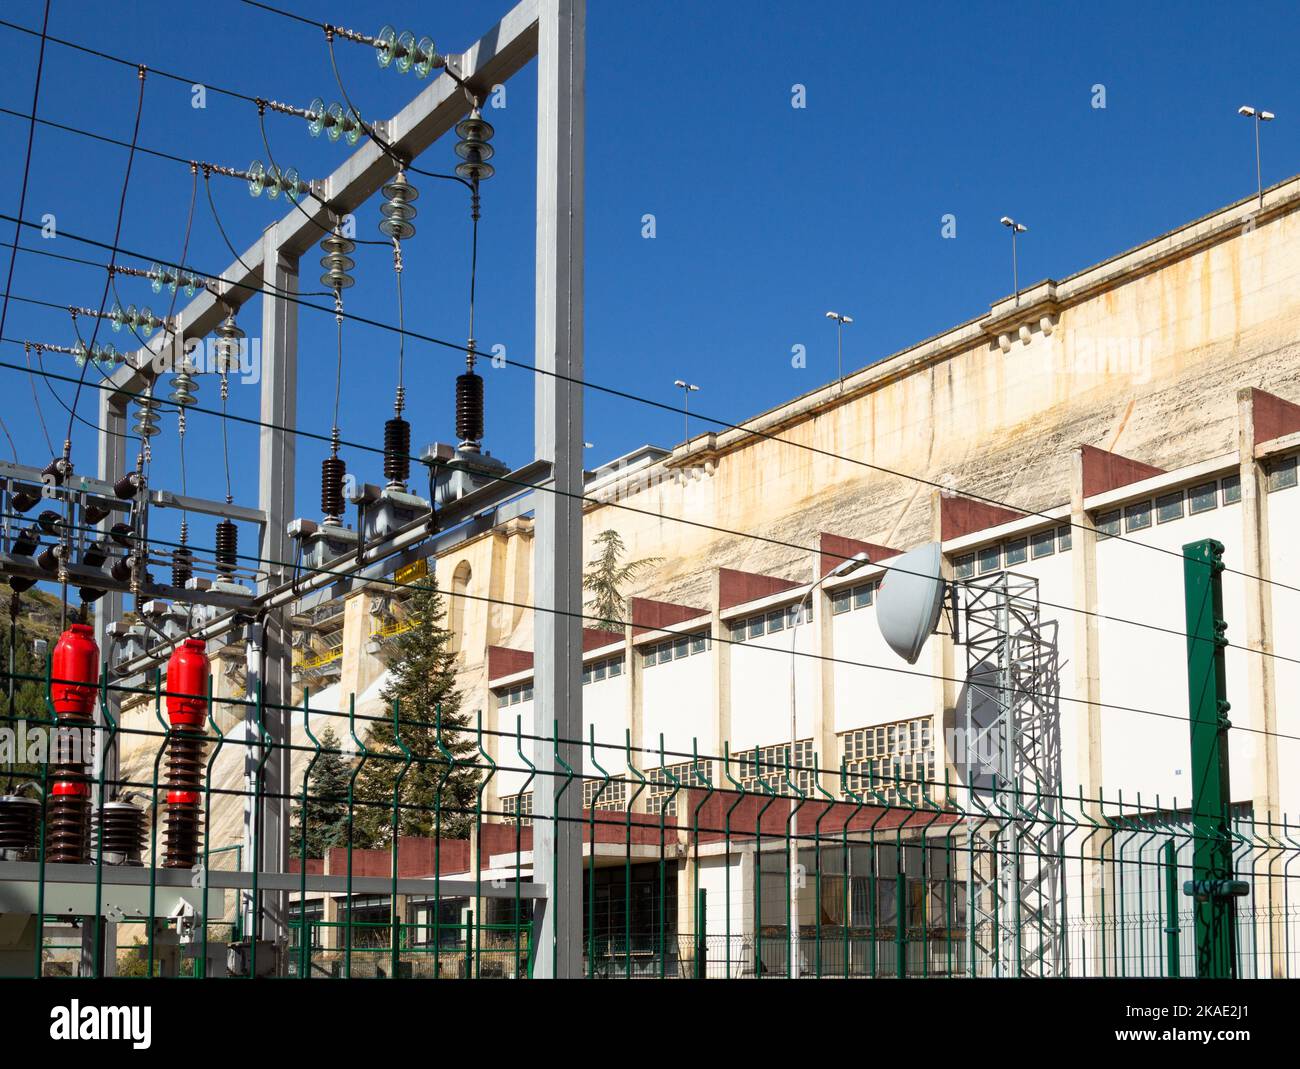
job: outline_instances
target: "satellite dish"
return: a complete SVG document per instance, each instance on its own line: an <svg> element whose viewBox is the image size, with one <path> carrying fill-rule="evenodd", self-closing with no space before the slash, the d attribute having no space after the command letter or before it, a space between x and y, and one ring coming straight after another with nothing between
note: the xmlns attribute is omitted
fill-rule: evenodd
<svg viewBox="0 0 1300 1069"><path fill-rule="evenodd" d="M945 584L941 577L942 555L939 543L931 542L891 560L876 598L876 617L882 636L891 649L910 664L915 664L927 639L935 631L943 604Z"/></svg>

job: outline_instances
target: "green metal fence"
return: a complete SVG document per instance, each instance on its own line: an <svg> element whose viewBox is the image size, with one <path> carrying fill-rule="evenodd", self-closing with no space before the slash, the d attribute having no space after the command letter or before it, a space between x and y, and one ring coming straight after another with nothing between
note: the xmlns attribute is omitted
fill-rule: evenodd
<svg viewBox="0 0 1300 1069"><path fill-rule="evenodd" d="M948 779L923 781L793 763L787 746L770 762L748 755L679 753L593 737L585 740L588 806L583 811L583 970L590 977L735 978L796 977L1191 976L1199 969L1198 917L1208 893L1196 883L1196 857L1209 838L1228 861L1235 897L1216 903L1235 976L1296 976L1300 943L1300 848L1294 823L1234 805L1217 820L1196 819L1185 801L1079 790L1046 798L971 788ZM518 801L526 791L581 791L583 768L546 776L536 771L538 753L558 748L556 738L474 725L444 730L436 709L431 718L312 708L310 695L289 709L270 706L259 697L209 699L203 777L201 861L191 870L167 869L163 824L169 795L162 757L174 733L164 713L165 684L132 688L100 682L95 748L115 747L122 771L94 773L95 806L133 794L145 818L142 865L112 865L92 840L87 865L47 860L50 770L44 765L7 787L39 803L41 815L31 849L0 860L0 905L5 913L30 913L29 935L0 948L0 970L9 975L271 975L283 977L528 977L539 953L532 922L546 892L531 883L533 822ZM341 807L343 835L323 858L253 869L263 850L267 804L303 806L309 817L292 831L300 846L310 839L312 805ZM399 775L390 794L366 794L358 768L383 761L400 770L432 768L439 783L469 772L475 785L464 801L404 793ZM360 848L351 833L378 811L378 825L400 830L405 814L426 813L434 830L456 826L466 837L393 835L381 848ZM314 792L313 770L329 755L350 769L345 788L328 796ZM265 768L281 750L293 756L291 783L269 788ZM289 715L292 737L272 740L264 726L273 711ZM432 726L437 747L421 754L408 745ZM213 837L247 826L240 850ZM46 678L47 714L23 730L55 726ZM327 724L345 744L322 746Z"/></svg>

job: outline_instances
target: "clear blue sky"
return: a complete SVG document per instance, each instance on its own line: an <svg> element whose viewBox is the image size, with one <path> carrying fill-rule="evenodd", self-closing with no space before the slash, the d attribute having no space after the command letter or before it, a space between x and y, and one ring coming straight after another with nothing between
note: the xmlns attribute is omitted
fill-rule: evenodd
<svg viewBox="0 0 1300 1069"><path fill-rule="evenodd" d="M835 377L834 327L822 317L832 307L857 318L845 334L845 367L857 368L979 313L1011 289L1008 236L997 220L1010 213L1031 227L1021 243L1021 280L1064 276L1254 191L1253 132L1236 107L1256 103L1280 116L1264 130L1263 174L1266 185L1300 171L1300 91L1293 50L1300 22L1293 4L898 5L765 3L641 4L591 0L588 13L586 378L676 404L675 377L700 384L692 406L735 422ZM199 4L52 0L51 33L191 78L300 105L337 96L321 32L230 0ZM506 108L487 112L497 129L497 176L484 186L478 336L484 349L501 342L513 360L532 361L534 78L531 67L509 84ZM407 325L425 334L464 341L468 214L459 187L418 177L418 234L406 244ZM110 241L127 153L48 128L37 128L26 218L55 213L60 230ZM194 110L187 86L149 77L139 143L183 156L241 167L265 155L253 105L208 93L206 109ZM50 44L38 112L43 117L129 140L137 93L133 71ZM374 33L387 21L459 52L508 9L508 0L449 4L283 1L293 11ZM192 184L185 166L138 155L126 199L123 247L176 260ZM392 403L396 342L387 332L347 328L343 435L377 445ZM681 416L588 393L589 467L647 441L671 445L681 438ZM408 383L414 443L452 439L452 381L461 368L456 353L410 342ZM489 449L515 466L531 458L531 372L487 369ZM302 311L300 427L328 434L335 365L331 317ZM377 66L368 48L342 43L336 47L348 91L366 117L392 115L423 83ZM104 273L20 253L12 287L21 296L98 307ZM278 163L325 176L345 155L344 147L310 139L300 121L272 115L266 128ZM389 322L395 318L390 256L380 247L362 247L348 309ZM0 107L30 109L37 40L0 27ZM3 413L25 463L48 459L25 375L0 369ZM241 251L285 206L251 199L241 182L212 179L224 225ZM194 417L187 445L190 492L221 495L220 437L214 420ZM10 302L6 337L73 344L66 313ZM230 262L199 185L188 262L214 274ZM7 150L0 164L0 199L11 216L18 206L26 122L0 114ZM300 442L297 513L317 517L320 444ZM256 503L254 432L232 430L237 501ZM173 415L156 443L155 482L177 480ZM44 0L9 0L3 18L38 28ZM24 244L103 261L105 252L25 233ZM167 309L142 280L121 280L122 300ZM57 447L68 418L42 385L39 398ZM79 428L73 457L83 471L93 470L93 437ZM349 467L363 478L379 482L379 457L350 454ZM430 170L455 163L449 139L417 161ZM358 213L358 236L377 238L377 200ZM254 413L255 391L235 388L233 410ZM303 260L304 288L316 289L316 253ZM956 215L957 239L940 237L944 213ZM793 345L807 346L808 368L791 368ZM216 404L216 382L202 380L200 404ZM96 391L86 391L78 411L94 419ZM261 320L254 301L242 318L251 335ZM791 108L794 84L806 86L806 108ZM656 238L642 238L643 214L656 216ZM47 355L47 367L67 373L71 359ZM1105 85L1106 108L1093 108L1094 85ZM4 344L5 361L22 362L22 348Z"/></svg>

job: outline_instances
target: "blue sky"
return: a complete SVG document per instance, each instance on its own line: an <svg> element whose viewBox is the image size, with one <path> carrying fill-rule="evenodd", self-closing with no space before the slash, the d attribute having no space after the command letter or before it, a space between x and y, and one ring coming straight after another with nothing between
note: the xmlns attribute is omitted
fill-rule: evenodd
<svg viewBox="0 0 1300 1069"><path fill-rule="evenodd" d="M835 377L835 333L822 314L832 307L856 317L845 333L845 368L858 368L981 312L1011 289L1008 236L997 220L1008 213L1031 227L1020 243L1022 281L1062 277L1254 191L1253 130L1235 108L1254 103L1280 116L1263 130L1266 185L1300 171L1300 85L1294 77L1295 5L891 5L783 3L637 4L591 0L588 13L586 378L673 404L675 377L700 384L691 407L735 422ZM321 32L230 0L201 5L142 0L127 7L83 0L52 0L51 33L200 81L300 105L338 98ZM497 176L484 185L478 305L480 346L505 345L511 360L532 361L535 68L509 83L505 108L487 111L497 130ZM111 240L127 153L49 128L37 128L26 218L54 213L63 236L49 243L26 231L22 243L102 262L107 253L74 243L67 232ZM464 341L469 217L459 187L418 177L418 234L406 244L407 325L423 334ZM153 75L147 80L139 143L184 157L242 167L265 154L253 105L208 93L206 109L193 109L189 87ZM138 87L133 71L50 44L38 110L41 117L129 140ZM293 11L374 34L386 22L460 52L507 10L507 0L450 5L354 0L338 7L283 0ZM152 258L178 259L192 185L187 167L138 155L126 197L122 245ZM343 436L377 445L392 402L397 345L392 334L350 325L345 344ZM589 467L647 441L671 446L682 436L680 415L588 392ZM412 341L407 350L412 441L450 440L456 353ZM487 367L488 448L514 466L531 458L532 373ZM302 310L299 426L328 434L334 369L333 319ZM367 118L393 114L423 83L378 66L367 47L339 43L337 53L348 93ZM104 272L20 253L12 292L62 304L99 305ZM266 130L278 163L323 177L345 157L344 147L309 138L301 121L273 115ZM43 464L48 456L25 375L0 368L0 405L24 463ZM212 179L223 224L240 250L285 210L228 179ZM37 40L0 26L0 106L26 113L31 107ZM391 259L383 248L363 246L347 307L360 315L395 320ZM223 494L219 426L200 414L187 437L189 491ZM66 313L11 301L4 335L70 345L75 339ZM200 181L187 262L215 274L232 259L215 228ZM16 215L27 123L0 113L7 149L0 164L0 201ZM237 501L255 505L255 432L235 427L231 437ZM300 441L297 513L316 517L321 444ZM155 445L155 482L178 483L173 415ZM38 28L44 0L9 0L3 18ZM167 309L142 280L121 280L122 301ZM57 447L68 417L41 384L40 403ZM94 469L92 433L78 427L73 456L82 471ZM346 459L358 477L379 482L379 457L353 453ZM434 171L455 163L447 138L417 162ZM358 212L358 236L377 238L378 200ZM255 391L236 387L231 409L253 414ZM303 259L303 288L316 289L316 253ZM216 382L201 380L200 404L216 404ZM251 335L261 319L254 301L241 318ZM76 374L69 358L49 355L46 367ZM85 391L78 412L94 419L95 391ZM956 216L957 238L941 237L941 217ZM792 346L806 346L807 368L791 367ZM806 108L791 107L793 85L806 86ZM4 343L5 362L22 363L22 348ZM644 214L654 214L656 237L642 238ZM1105 86L1105 109L1093 107L1095 85Z"/></svg>

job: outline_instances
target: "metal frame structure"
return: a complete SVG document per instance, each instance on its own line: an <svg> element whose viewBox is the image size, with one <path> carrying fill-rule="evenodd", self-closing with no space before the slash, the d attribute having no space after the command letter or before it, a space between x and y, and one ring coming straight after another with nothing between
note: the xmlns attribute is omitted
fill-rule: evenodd
<svg viewBox="0 0 1300 1069"><path fill-rule="evenodd" d="M440 533L427 517L338 563L338 572L295 584L284 568L268 563L255 595L237 608L256 623L248 628L248 693L259 693L269 714L270 753L248 747L248 769L263 777L260 808L246 812L244 865L259 873L263 940L287 934L288 887L276 883L288 867L288 782L291 691L290 611L345 592L354 584L474 537L496 520L522 510L528 487L547 485L552 493L534 494L537 668L536 734L560 740L538 756L538 776L557 787L539 792L538 811L556 818L537 822L535 898L550 903L539 910L538 946L535 976L575 976L581 971L581 793L559 786L558 769L578 766L582 734L581 653L581 556L584 192L585 0L522 0L463 54L446 56L447 69L381 128L394 155L413 161L470 111L469 90L481 98L538 59L535 461L511 477L439 512ZM98 479L106 485L127 470L127 405L158 379L159 356L182 354L185 339L212 333L228 312L260 292L263 312L257 511L161 497L154 500L257 522L262 527L258 555L266 562L288 562L295 557L287 528L295 507L295 425L298 376L298 304L279 295L297 293L299 259L329 227L328 211L347 215L368 200L397 171L391 155L368 138L318 187L320 200L291 209L176 317L181 328L131 354L99 393ZM122 585L110 586L96 615L96 637L104 649L111 624L123 614ZM164 664L174 643L163 642L124 667L131 677ZM117 754L111 746L96 755L95 775L117 778ZM229 630L239 617L231 612L208 621L198 634L209 639ZM465 525L446 531L444 511Z"/></svg>
<svg viewBox="0 0 1300 1069"><path fill-rule="evenodd" d="M972 970L983 956L997 976L1056 976L1063 962L1064 926L1060 905L1062 841L1060 802L1062 785L1059 710L1060 670L1055 621L1041 621L1037 580L1007 571L962 584L968 683L962 711L970 807L988 815L970 818L971 854L968 908Z"/></svg>

